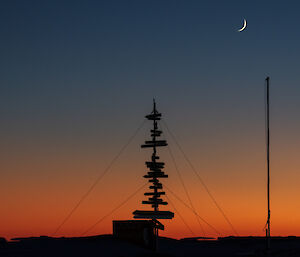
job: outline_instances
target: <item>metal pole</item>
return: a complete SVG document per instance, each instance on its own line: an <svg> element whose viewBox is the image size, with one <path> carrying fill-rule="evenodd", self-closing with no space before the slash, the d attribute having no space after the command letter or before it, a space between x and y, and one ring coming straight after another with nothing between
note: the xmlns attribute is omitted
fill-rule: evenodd
<svg viewBox="0 0 300 257"><path fill-rule="evenodd" d="M156 228L156 247L155 251L157 254L158 250L158 241L159 237L158 239L159 235L158 232L159 234L158 228Z"/></svg>
<svg viewBox="0 0 300 257"><path fill-rule="evenodd" d="M270 136L269 117L269 77L266 78L267 88L267 194L268 210L267 229L266 233L267 239L267 249L269 252L270 248Z"/></svg>

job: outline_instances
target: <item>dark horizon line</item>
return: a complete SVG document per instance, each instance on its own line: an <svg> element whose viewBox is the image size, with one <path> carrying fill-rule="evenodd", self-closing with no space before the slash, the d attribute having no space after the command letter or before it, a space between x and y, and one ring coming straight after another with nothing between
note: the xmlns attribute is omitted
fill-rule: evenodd
<svg viewBox="0 0 300 257"><path fill-rule="evenodd" d="M0 244L4 242L17 242L33 240L78 240L99 239L103 238L110 237L114 238L113 234L97 234L99 235L83 236L77 236L79 237L73 236L69 237L63 236L58 237L42 235L38 236L19 237L15 237L8 239L4 237L0 237ZM226 240L245 239L243 240L250 239L261 239L265 240L265 236L255 236L251 235L247 236L236 236L230 235L230 236L208 237L199 236L191 237L183 237L179 239L176 239L171 237L161 236L158 237L162 238L166 238L176 240ZM300 235L298 236L294 235L291 235L287 236L271 236L271 239L299 239L300 241Z"/></svg>

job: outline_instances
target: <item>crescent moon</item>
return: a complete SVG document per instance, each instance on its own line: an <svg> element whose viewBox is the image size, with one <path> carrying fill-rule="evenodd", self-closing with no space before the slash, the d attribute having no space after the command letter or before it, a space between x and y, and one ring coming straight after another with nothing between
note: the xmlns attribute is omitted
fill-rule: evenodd
<svg viewBox="0 0 300 257"><path fill-rule="evenodd" d="M244 30L245 30L246 26L247 26L247 22L245 18L244 21L244 23L242 28L238 30L240 32Z"/></svg>

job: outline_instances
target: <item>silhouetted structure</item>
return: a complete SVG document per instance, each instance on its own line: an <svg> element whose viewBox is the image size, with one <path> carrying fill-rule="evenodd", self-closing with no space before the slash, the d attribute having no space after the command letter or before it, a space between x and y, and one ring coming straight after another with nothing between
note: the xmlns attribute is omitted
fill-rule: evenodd
<svg viewBox="0 0 300 257"><path fill-rule="evenodd" d="M118 238L141 245L146 248L152 249L153 247L155 238L154 229L156 225L154 221L150 220L121 220L119 221L113 221L113 235Z"/></svg>
<svg viewBox="0 0 300 257"><path fill-rule="evenodd" d="M156 238L158 235L158 229L164 229L164 226L157 219L171 219L174 217L174 213L169 211L160 211L159 208L160 205L167 205L168 203L161 198L162 195L166 195L164 191L160 191L163 187L158 178L167 178L168 176L162 170L164 167L165 162L158 162L159 157L157 154L157 147L162 147L167 146L166 140L158 140L156 139L162 135L162 131L158 129L157 121L161 119L161 113L157 112L155 100L153 100L153 109L151 114L144 116L149 120L153 122L153 127L151 130L151 134L152 140L146 141L145 140L145 144L141 145L142 148L152 148L153 152L152 151L151 161L146 161L146 165L149 170L145 176L144 174L144 178L147 178L152 185L148 188L152 189L152 192L148 192L144 193L145 196L149 196L148 200L142 202L142 204L150 205L154 209L149 211L141 210L137 210L133 212L135 219L151 219L157 224L155 227L155 232Z"/></svg>
<svg viewBox="0 0 300 257"><path fill-rule="evenodd" d="M267 220L266 229L267 247L267 251L271 250L270 249L270 238L271 234L270 229L270 212L271 214L270 207L270 135L269 116L269 77L267 77L266 80L267 94L266 98L267 110L266 116L267 126Z"/></svg>
<svg viewBox="0 0 300 257"><path fill-rule="evenodd" d="M153 121L153 129L151 129L151 134L152 140L144 142L146 143L140 146L143 148L152 148L153 150L151 161L147 161L146 164L147 167L150 171L143 177L148 179L152 184L149 188L153 190L152 192L147 192L143 194L149 197L147 201L142 201L142 204L152 205L153 211L144 211L136 210L133 214L136 219L142 218L151 219L171 219L174 217L174 213L167 211L159 211L159 205L167 205L168 203L160 198L162 194L165 195L165 192L159 190L163 188L161 183L159 182L159 178L167 178L168 176L162 171L165 163L161 162L158 162L159 156L157 156L157 147L167 146L166 140L157 140L157 137L161 137L162 131L158 129L157 121L161 119L161 114L156 109L156 104L153 100L153 109L152 113L146 116L147 119Z"/></svg>
<svg viewBox="0 0 300 257"><path fill-rule="evenodd" d="M146 161L146 165L149 170L143 178L147 178L151 184L149 188L153 191L144 193L145 196L149 196L148 200L142 201L142 204L150 205L154 210L137 210L133 212L135 219L145 219L143 220L113 221L113 232L116 237L132 241L133 242L137 242L148 247L156 248L156 240L152 240L152 238L158 237L158 229L163 230L164 226L157 219L171 219L174 217L174 213L169 211L159 211L159 205L165 205L169 204L160 197L166 193L161 191L163 187L158 178L167 178L168 176L162 170L164 167L164 163L158 161L159 157L157 154L157 147L167 146L166 140L158 140L156 139L162 135L162 131L158 129L157 121L161 119L161 113L157 112L155 100L153 103L153 109L151 114L145 116L148 120L153 121L153 127L151 130L151 135L152 139L144 142L146 143L140 146L143 148L152 148L153 150L151 158L151 161ZM147 239L151 238L150 241Z"/></svg>

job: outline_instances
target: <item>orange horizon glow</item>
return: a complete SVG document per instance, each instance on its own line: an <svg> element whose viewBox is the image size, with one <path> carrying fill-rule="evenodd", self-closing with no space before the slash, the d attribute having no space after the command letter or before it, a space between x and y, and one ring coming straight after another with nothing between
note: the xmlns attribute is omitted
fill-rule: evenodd
<svg viewBox="0 0 300 257"><path fill-rule="evenodd" d="M63 142L50 141L4 141L1 156L2 169L5 173L0 183L3 192L0 199L6 206L0 211L1 227L0 236L7 238L47 235L52 237L55 230L103 171L107 168L122 140L116 137L112 143L109 137L103 137L97 146L82 142L74 147L73 140ZM184 142L183 146L195 168L230 220L239 235L263 236L266 219L266 170L264 136L258 129L241 136L240 128L233 128L220 134L218 130L206 132L206 137L186 136L190 134L197 135L192 126L186 135L179 136L179 141ZM140 149L141 142L150 135L148 126L135 139L71 217L54 236L79 236L98 220L106 215L137 189L147 181L142 176L147 172L144 162L150 158L150 151ZM273 144L271 150L271 235L278 236L300 235L300 207L296 204L300 190L298 185L300 161L297 154L298 139L275 130L277 140ZM177 238L196 236L227 236L234 235L232 230L218 210L172 140L166 135L182 177L198 214L219 231L219 235L202 222L203 231L194 214L165 189L167 195L174 204L179 214L173 208L172 203L161 209L175 211L175 218L170 221L163 221L167 228L159 235ZM86 235L104 234L112 233L112 219L132 219L132 212L137 209L144 209L141 203L146 187L121 208L105 219ZM170 176L160 181L188 203L187 198L167 149L159 149L159 155L166 164L164 171ZM183 217L193 233L187 228L179 216Z"/></svg>
<svg viewBox="0 0 300 257"><path fill-rule="evenodd" d="M121 157L119 161L97 186L63 227L54 235L54 231L90 186L99 174L99 170L104 170L108 162L101 162L96 155L82 156L79 152L77 156L55 156L52 163L48 164L42 156L37 156L34 162L27 160L32 153L22 153L23 157L19 156L19 162L6 161L6 170L25 171L26 177L22 176L17 178L7 176L7 183L2 185L3 190L10 193L2 196L2 200L8 203L0 214L2 223L0 236L7 238L37 236L44 235L51 236L81 236L84 231L109 212L146 181L143 177L146 170L143 163L148 157L148 151L142 151L133 145L129 155ZM195 164L196 169L201 166L200 170L210 169L211 173L205 173L204 180L234 226L240 236L265 236L264 227L266 220L266 203L264 153L256 154L256 163L241 156L241 163L231 162L231 153L226 154L218 149L215 153L220 161L212 163L209 158L203 159ZM219 235L202 222L204 233L201 229L195 215L166 190L167 195L193 231L193 235L170 204L162 209L175 211L175 218L170 221L161 221L167 227L159 235L175 238L198 236L209 236L213 237L235 235L213 203L193 173L179 155L177 162L198 214L220 231ZM300 208L294 204L297 199L298 189L297 185L298 177L296 166L288 167L286 160L282 159L273 168L273 174L271 188L271 235L276 236L300 235ZM85 235L112 234L112 220L132 219L132 212L137 209L146 209L141 204L146 187L121 208L105 219ZM170 159L165 151L161 151L161 159L166 162L166 172L170 177L161 181L188 203L186 196ZM282 178L279 172L284 169L294 176L292 180L286 177ZM110 153L102 154L108 160ZM198 160L193 153L191 159ZM136 164L133 169L132 163Z"/></svg>

